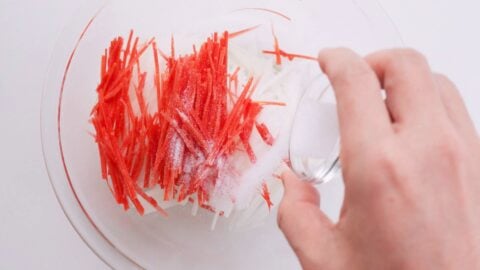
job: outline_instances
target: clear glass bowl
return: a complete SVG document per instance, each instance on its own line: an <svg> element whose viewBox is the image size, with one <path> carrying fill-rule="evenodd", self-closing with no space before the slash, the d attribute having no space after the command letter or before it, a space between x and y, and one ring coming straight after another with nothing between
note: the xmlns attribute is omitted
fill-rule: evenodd
<svg viewBox="0 0 480 270"><path fill-rule="evenodd" d="M229 1L212 0L198 1L189 0L169 1L148 0L138 1L117 0L104 3L89 1L76 14L72 21L64 30L53 53L42 100L41 124L44 158L53 188L66 215L80 236L103 261L114 269L274 269L291 269L300 268L296 258L275 223L275 209L262 225L252 229L231 231L222 218L216 231L210 232L211 215L202 212L193 220L188 208L179 207L169 212L171 218L167 220L158 215L139 216L134 212L124 212L114 201L105 183L101 181L97 149L90 133L92 129L88 121L90 111L96 100L95 88L98 78L99 57L112 38L118 35L125 35L132 28L143 38L155 36L159 44L167 44L172 33L180 41L201 39L211 32L229 29L241 29L259 24L266 25L257 35L262 35L254 46L261 47L272 43L269 25L273 23L276 32L284 46L300 54L315 55L322 47L343 46L350 47L363 54L382 48L401 45L397 31L380 5L373 0L313 0L295 1L291 0ZM298 83L300 100L295 118L290 119L294 125L300 123L296 117L301 114L309 95L326 87L329 82L318 77L319 71L316 63L305 63L301 75L305 78ZM328 125L321 125L322 129L329 127L321 137L326 168L333 163L338 132L333 121L329 116ZM341 189L336 189L322 198L332 200L322 203L333 210L327 211L334 216L339 209L342 195ZM321 97L312 95L314 102L334 104L331 93ZM290 17L290 21L272 13L247 8L266 8L282 12ZM312 137L303 138L301 132L296 134L308 146ZM321 107L330 113L335 105ZM251 46L245 42L239 41L242 46ZM300 154L307 155L300 147ZM77 43L75 53L70 56ZM337 186L342 181L335 181Z"/></svg>

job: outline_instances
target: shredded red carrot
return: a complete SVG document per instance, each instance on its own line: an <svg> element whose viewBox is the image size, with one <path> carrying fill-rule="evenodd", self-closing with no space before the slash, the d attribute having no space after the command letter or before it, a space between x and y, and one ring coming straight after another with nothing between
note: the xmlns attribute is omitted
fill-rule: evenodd
<svg viewBox="0 0 480 270"><path fill-rule="evenodd" d="M224 162L241 148L253 163L257 159L249 141L252 133L255 128L266 144L272 145L275 140L265 124L258 124L256 120L264 105L285 105L284 103L269 101L255 102L250 98L259 81L250 77L237 96L238 67L232 74L228 74L227 65L228 42L230 38L255 29L254 27L230 34L226 32L220 34L214 33L198 49L193 46L193 53L179 56L175 54L174 41L172 36L170 57L159 51L154 40L143 43L130 32L126 43L122 37L114 38L101 58L100 81L97 88L98 100L92 111L91 121L96 131L95 138L98 145L101 165L102 177L108 182L116 201L127 210L132 204L140 215L145 212L139 197L154 207L160 214L167 215L158 203L157 199L182 201L186 199L190 201L195 194L200 207L216 212L210 204L210 194L224 171L230 169ZM140 59L149 47L152 48L154 63L153 75L143 71L139 65ZM156 97L154 101L145 99L145 86L148 76L152 76ZM164 193L163 198L151 198L143 188L161 188ZM270 209L269 193L265 186L263 195ZM160 60L165 60L165 68L161 68Z"/></svg>
<svg viewBox="0 0 480 270"><path fill-rule="evenodd" d="M308 60L317 61L319 60L316 57L305 55L298 54L288 53L280 49L279 49L275 51L263 50L262 52L265 54L271 54L276 56L278 60L278 58L279 57L285 57L290 61L296 58ZM278 61L277 60L277 65L278 63Z"/></svg>
<svg viewBox="0 0 480 270"><path fill-rule="evenodd" d="M271 30L274 41L274 49L273 51L269 50L265 50L261 51L265 54L268 54L275 55L275 62L277 65L281 65L281 58L284 57L291 61L296 58L315 61L318 61L316 57L305 55L292 53L288 53L281 49L280 48L278 38L275 33L274 29L272 24Z"/></svg>
<svg viewBox="0 0 480 270"><path fill-rule="evenodd" d="M269 145L273 145L274 141L274 139L266 125L264 123L258 124L257 122L256 126L257 130L265 143Z"/></svg>
<svg viewBox="0 0 480 270"><path fill-rule="evenodd" d="M274 53L277 65L281 65L281 56L282 56L280 51L278 39L275 33L274 28L272 23L271 29L272 35L274 39Z"/></svg>
<svg viewBox="0 0 480 270"><path fill-rule="evenodd" d="M281 106L285 106L288 105L284 102L268 101L258 101L255 103L258 103L260 105L268 105Z"/></svg>
<svg viewBox="0 0 480 270"><path fill-rule="evenodd" d="M270 192L269 192L267 184L264 181L262 184L262 192L261 194L266 203L269 210L270 210L273 205L273 204L270 197Z"/></svg>
<svg viewBox="0 0 480 270"><path fill-rule="evenodd" d="M229 33L229 39L234 38L241 35L249 32L254 30L260 26L261 25L257 25L244 29L240 30L235 32Z"/></svg>

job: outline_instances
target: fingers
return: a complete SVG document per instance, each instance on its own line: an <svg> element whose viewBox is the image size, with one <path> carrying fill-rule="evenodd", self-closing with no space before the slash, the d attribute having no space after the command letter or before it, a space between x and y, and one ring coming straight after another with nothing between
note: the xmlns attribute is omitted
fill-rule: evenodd
<svg viewBox="0 0 480 270"><path fill-rule="evenodd" d="M288 201L292 202L309 204L318 208L320 203L320 197L318 192L316 188L310 183L306 181L302 181L291 171L287 171L282 174L282 178L285 188L284 201Z"/></svg>
<svg viewBox="0 0 480 270"><path fill-rule="evenodd" d="M438 89L444 106L447 112L449 118L453 124L460 134L468 138L477 138L477 134L473 123L466 108L461 96L456 87L447 77L441 74L433 74L434 80Z"/></svg>
<svg viewBox="0 0 480 270"><path fill-rule="evenodd" d="M374 72L362 58L350 50L346 49L328 49L320 52L318 60L323 72L328 76L336 95L342 147L346 149L354 149L368 141L374 141L379 137L391 132L391 125L387 109L381 95L381 91L380 84Z"/></svg>
<svg viewBox="0 0 480 270"><path fill-rule="evenodd" d="M387 107L395 123L415 122L424 124L429 123L435 119L441 119L444 112L441 99L435 85L431 70L425 58L419 53L410 49L395 49L380 51L369 55L365 58L375 72L383 87L387 93Z"/></svg>
<svg viewBox="0 0 480 270"><path fill-rule="evenodd" d="M330 240L331 235L332 223L319 208L319 196L317 191L310 183L299 180L290 170L282 175L285 189L285 193L279 208L278 217L278 224L290 244L302 263L303 266L310 261L314 260L318 261L321 254L321 250L325 250L326 246Z"/></svg>

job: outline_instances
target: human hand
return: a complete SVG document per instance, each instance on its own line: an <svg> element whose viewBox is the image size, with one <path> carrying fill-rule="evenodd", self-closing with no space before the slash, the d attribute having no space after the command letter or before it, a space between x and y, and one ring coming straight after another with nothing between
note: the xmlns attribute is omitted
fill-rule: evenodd
<svg viewBox="0 0 480 270"><path fill-rule="evenodd" d="M334 224L320 209L318 192L311 184L298 180L293 173L287 172L283 175L285 194L279 209L278 224L298 257L303 269L480 269L480 142L472 122L456 88L446 77L433 73L423 55L409 49L397 49L378 52L363 58L346 49L331 49L320 52L319 64L329 78L336 94L342 148L340 156L345 187L345 196L338 223ZM385 89L387 98L382 100L381 89Z"/></svg>

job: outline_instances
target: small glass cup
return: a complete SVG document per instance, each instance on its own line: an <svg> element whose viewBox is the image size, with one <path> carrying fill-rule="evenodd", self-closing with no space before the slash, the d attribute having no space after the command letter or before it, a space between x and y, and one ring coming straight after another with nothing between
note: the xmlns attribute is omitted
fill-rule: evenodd
<svg viewBox="0 0 480 270"><path fill-rule="evenodd" d="M308 83L303 95L300 97L292 123L289 144L289 158L293 171L302 179L317 184L325 183L337 175L340 169L339 158L339 132L335 100L332 89L326 76L321 74Z"/></svg>

